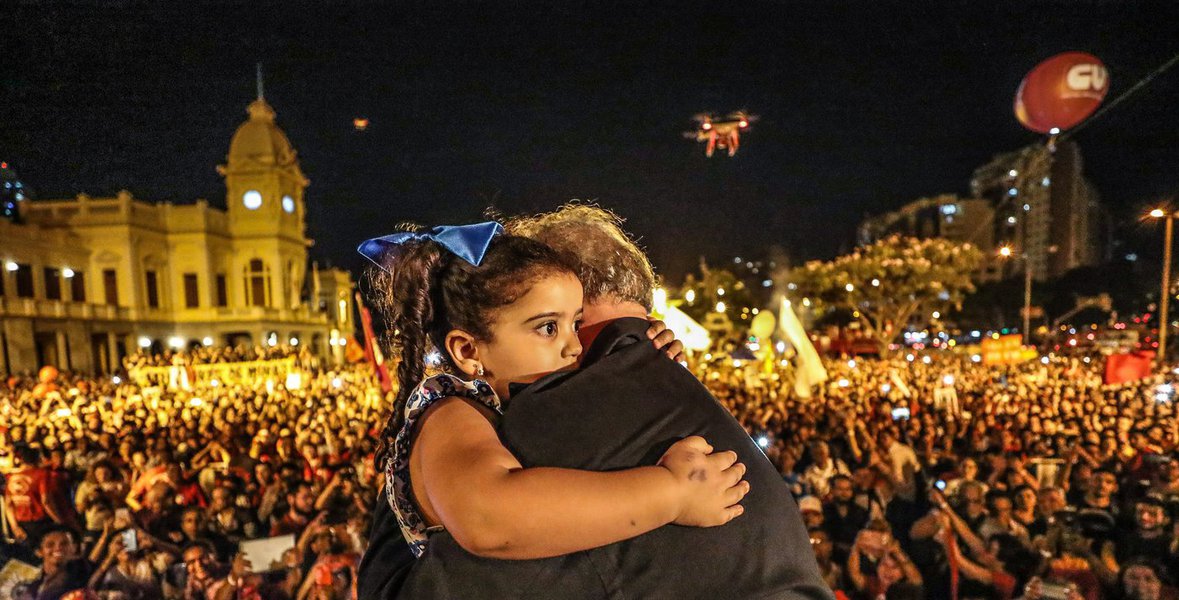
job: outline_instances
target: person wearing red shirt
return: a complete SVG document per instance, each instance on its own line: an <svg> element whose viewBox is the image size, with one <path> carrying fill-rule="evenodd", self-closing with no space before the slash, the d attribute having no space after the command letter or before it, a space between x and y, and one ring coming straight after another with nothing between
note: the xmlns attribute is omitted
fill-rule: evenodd
<svg viewBox="0 0 1179 600"><path fill-rule="evenodd" d="M63 523L61 515L57 513L54 503L48 493L50 485L46 471L40 467L40 452L23 445L16 450L22 466L7 476L4 494L5 510L13 536L28 549L37 548L43 535L55 525Z"/></svg>

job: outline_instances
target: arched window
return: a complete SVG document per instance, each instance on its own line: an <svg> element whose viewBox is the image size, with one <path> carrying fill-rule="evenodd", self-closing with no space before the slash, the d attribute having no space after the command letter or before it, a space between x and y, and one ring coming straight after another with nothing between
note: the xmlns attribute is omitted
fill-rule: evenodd
<svg viewBox="0 0 1179 600"><path fill-rule="evenodd" d="M270 305L271 288L270 283L270 274L268 265L260 259L251 259L246 267L244 275L245 284L244 288L247 295L245 303L249 306L265 307Z"/></svg>

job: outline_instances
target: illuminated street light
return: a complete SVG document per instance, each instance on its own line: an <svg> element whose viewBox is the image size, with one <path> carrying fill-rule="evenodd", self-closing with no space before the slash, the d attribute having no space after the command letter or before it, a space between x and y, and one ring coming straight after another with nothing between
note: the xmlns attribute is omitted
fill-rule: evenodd
<svg viewBox="0 0 1179 600"><path fill-rule="evenodd" d="M726 309L726 304L722 301L718 301L716 304L715 308L715 312L720 313L724 313Z"/></svg>
<svg viewBox="0 0 1179 600"><path fill-rule="evenodd" d="M1030 344L1031 293L1032 291L1032 267L1025 253L1022 257L1024 262L1024 292L1023 325L1022 329L1023 341L1026 344ZM1011 246L1006 245L999 248L998 255L1003 258L1009 258L1013 256L1014 252Z"/></svg>
<svg viewBox="0 0 1179 600"><path fill-rule="evenodd" d="M694 302L696 295L695 291L690 289L686 292L684 297L686 302L690 304Z"/></svg>
<svg viewBox="0 0 1179 600"><path fill-rule="evenodd" d="M723 287L717 289L717 296L724 296L725 292L724 288Z"/></svg>
<svg viewBox="0 0 1179 600"><path fill-rule="evenodd" d="M1170 213L1161 208L1156 208L1147 213L1150 218L1165 218L1164 252L1160 298L1160 324L1158 345L1159 349L1156 357L1160 365L1164 363L1166 355L1169 319L1168 315L1170 295L1169 291L1171 275L1171 267L1173 228L1175 213Z"/></svg>
<svg viewBox="0 0 1179 600"><path fill-rule="evenodd" d="M67 279L73 278L75 275L75 271L67 267L62 269L62 276Z"/></svg>
<svg viewBox="0 0 1179 600"><path fill-rule="evenodd" d="M9 260L6 264L6 271L13 272L18 271L20 267L17 263Z"/></svg>
<svg viewBox="0 0 1179 600"><path fill-rule="evenodd" d="M847 283L849 284L846 284L845 288L847 292L853 292L855 288L853 284L851 283Z"/></svg>

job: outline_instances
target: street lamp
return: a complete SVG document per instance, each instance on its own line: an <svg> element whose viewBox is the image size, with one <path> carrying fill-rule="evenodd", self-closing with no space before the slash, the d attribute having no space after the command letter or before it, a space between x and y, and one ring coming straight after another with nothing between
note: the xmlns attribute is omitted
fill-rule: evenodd
<svg viewBox="0 0 1179 600"><path fill-rule="evenodd" d="M1169 313L1170 279L1173 227L1173 221L1177 213L1165 211L1161 208L1155 208L1148 213L1148 218L1165 218L1164 257L1161 284L1161 289L1159 337L1159 351L1157 355L1160 365L1165 361L1167 334L1169 327Z"/></svg>
<svg viewBox="0 0 1179 600"><path fill-rule="evenodd" d="M1030 331L1031 303L1032 277L1032 270L1026 252L1020 255L1024 262L1024 301L1022 326L1023 342L1026 346L1031 344ZM999 248L998 255L1005 259L1013 256L1014 252L1013 248L1007 244Z"/></svg>

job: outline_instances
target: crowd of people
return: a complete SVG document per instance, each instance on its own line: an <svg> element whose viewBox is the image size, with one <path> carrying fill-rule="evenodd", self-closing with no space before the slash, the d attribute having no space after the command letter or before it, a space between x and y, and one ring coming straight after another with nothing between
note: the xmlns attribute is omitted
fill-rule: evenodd
<svg viewBox="0 0 1179 600"><path fill-rule="evenodd" d="M1098 360L1054 359L1000 367L983 366L968 356L948 352L909 357L826 360L829 379L808 398L797 397L786 363L734 361L728 354L696 356L688 366L761 444L796 496L819 566L831 588L849 598L1118 598L1156 600L1179 597L1170 585L1179 572L1176 510L1179 506L1179 437L1170 388L1160 377L1117 386L1103 386ZM79 589L104 598L354 598L358 560L365 549L370 509L384 480L373 468L375 441L391 399L362 364L332 369L301 363L297 385L271 379L229 384L201 379L183 388L63 375L49 393L33 377L11 377L0 391L0 470L5 482L0 556L0 597L51 599ZM127 366L279 359L297 354L294 350L205 350L198 356L132 357Z"/></svg>
<svg viewBox="0 0 1179 600"><path fill-rule="evenodd" d="M793 491L811 535L811 542L829 585L849 598L1121 598L1144 600L1179 597L1171 584L1179 573L1179 454L1179 423L1175 418L1173 387L1160 376L1119 385L1104 385L1099 357L1045 358L1011 366L983 366L979 356L943 353L926 356L902 353L892 359L826 360L829 378L809 399L795 396L789 374L779 363L732 361L726 354L692 362L694 372L760 442Z"/></svg>
<svg viewBox="0 0 1179 600"><path fill-rule="evenodd" d="M101 598L247 599L252 598L329 599L355 597L356 567L367 539L368 515L380 483L373 467L373 427L382 420L388 399L366 368L354 366L332 370L304 370L296 386L273 378L229 385L214 378L176 387L135 385L131 377L85 378L62 374L49 391L31 377L10 377L0 394L0 469L5 485L0 562L19 566L0 578L0 598L57 598L70 591L85 590ZM218 362L288 359L298 352L281 349L205 351L182 361ZM174 364L172 356L130 358L127 366Z"/></svg>

